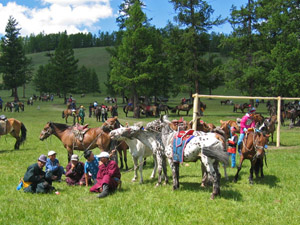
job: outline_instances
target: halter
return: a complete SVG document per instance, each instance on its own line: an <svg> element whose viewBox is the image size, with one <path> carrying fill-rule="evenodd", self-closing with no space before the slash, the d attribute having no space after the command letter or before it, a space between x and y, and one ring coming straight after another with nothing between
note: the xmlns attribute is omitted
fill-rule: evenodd
<svg viewBox="0 0 300 225"><path fill-rule="evenodd" d="M256 137L257 137L256 133L261 131L253 131L254 135L253 136L253 146L256 153L258 149L262 149L264 152L265 146L258 146L257 144ZM245 143L245 138L243 141L243 145L244 145L247 151L251 151L251 149L248 149Z"/></svg>

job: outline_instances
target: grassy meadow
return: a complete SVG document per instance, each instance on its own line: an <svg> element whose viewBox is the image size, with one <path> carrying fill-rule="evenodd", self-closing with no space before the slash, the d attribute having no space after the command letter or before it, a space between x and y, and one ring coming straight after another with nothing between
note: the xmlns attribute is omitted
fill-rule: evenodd
<svg viewBox="0 0 300 225"><path fill-rule="evenodd" d="M0 138L0 224L4 225L37 224L176 224L300 224L300 214L298 210L300 203L300 176L298 172L300 165L300 135L299 128L288 129L288 125L281 128L281 148L276 148L274 143L270 143L267 152L267 164L264 168L265 179L254 179L254 185L250 185L248 181L250 161L245 161L237 183L232 182L236 169L228 169L230 181L224 180L222 167L221 196L214 200L210 200L211 187L205 188L200 188L201 176L201 169L200 162L184 164L180 167L180 189L172 192L172 184L155 188L156 179L149 180L152 171L153 161L150 157L144 169L144 184L132 183L133 171L121 171L123 184L121 190L104 199L97 199L95 194L90 193L87 187L70 187L64 182L52 184L59 190L60 195L50 194L29 194L16 190L19 180L24 174L28 166L36 162L40 154L46 154L50 150L55 150L62 166L67 166L67 152L60 141L53 135L45 141L39 141L39 135L43 127L48 121L65 123L60 114L65 107L62 100L56 97L53 102L34 102L33 106L25 106L25 112L3 112L8 118L13 117L23 122L27 129L27 141L17 150L13 150L15 139L8 135ZM232 105L220 106L220 100L201 99L208 105L202 120L219 125L219 120L235 119L244 115L240 113L232 113ZM141 121L145 124L155 118L144 118L138 119L132 118L132 111L126 119L122 110L121 98L118 98L118 112L121 123L128 122L131 126L134 122ZM84 98L75 95L78 104L84 104L88 116L88 104L96 100L100 103L104 102L104 96L95 96L89 95ZM101 126L103 123L97 123L95 118L86 118L86 122L92 127ZM169 106L174 106L181 102L179 97L168 102ZM9 92L0 92L4 101L10 100ZM267 116L266 107L263 103L257 110ZM133 168L130 152L128 152L129 169ZM80 157L80 161L85 161L82 152L75 151ZM179 119L178 115L170 114L170 119ZM185 120L192 120L191 111L189 116L183 116ZM168 166L168 172L170 183L172 182L170 169ZM95 154L99 153L100 149L93 149Z"/></svg>

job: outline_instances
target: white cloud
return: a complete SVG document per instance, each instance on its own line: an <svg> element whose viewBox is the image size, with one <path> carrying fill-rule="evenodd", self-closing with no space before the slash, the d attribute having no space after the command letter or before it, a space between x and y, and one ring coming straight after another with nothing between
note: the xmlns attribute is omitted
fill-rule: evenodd
<svg viewBox="0 0 300 225"><path fill-rule="evenodd" d="M1 17L0 24L0 35L4 35L6 26L10 15L14 17L18 23L17 27L21 28L20 32L22 36L29 35L33 33L36 34L43 32L47 34L62 32L66 30L68 34L82 32L88 32L88 29L98 28L97 23L102 19L113 17L113 10L110 5L110 0L41 0L43 4L42 8L31 8L24 6L18 5L14 2L10 2L5 6L0 3L0 13Z"/></svg>

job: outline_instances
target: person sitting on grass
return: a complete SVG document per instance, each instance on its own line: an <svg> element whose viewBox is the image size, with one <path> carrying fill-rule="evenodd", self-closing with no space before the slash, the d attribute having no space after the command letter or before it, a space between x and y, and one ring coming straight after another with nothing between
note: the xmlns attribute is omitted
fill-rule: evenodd
<svg viewBox="0 0 300 225"><path fill-rule="evenodd" d="M89 190L92 192L102 192L96 197L100 198L103 198L107 196L112 192L115 191L120 183L121 176L119 168L116 162L112 160L109 159L110 156L108 152L102 152L100 153L99 158L100 160L99 165L99 169L97 175L97 181L95 185Z"/></svg>
<svg viewBox="0 0 300 225"><path fill-rule="evenodd" d="M38 159L37 163L33 164L32 165L28 167L23 179L24 192L37 193L48 193L55 189L52 185L52 181L51 177L46 177L46 173L43 171L43 167L45 166L47 158L45 155L41 155Z"/></svg>
<svg viewBox="0 0 300 225"><path fill-rule="evenodd" d="M78 155L75 154L71 156L71 160L67 166L66 167L66 183L69 185L81 185L79 186L85 185L84 167L84 163L79 161L79 159ZM90 178L89 181L90 183Z"/></svg>
<svg viewBox="0 0 300 225"><path fill-rule="evenodd" d="M87 161L86 161L84 166L85 182L86 186L90 185L88 181L91 174L92 179L95 185L98 171L99 160L97 156L94 156L93 152L89 150L88 150L84 152L84 157L85 157Z"/></svg>
<svg viewBox="0 0 300 225"><path fill-rule="evenodd" d="M60 160L56 159L56 152L52 150L48 152L48 157L46 164L46 176L53 177L53 180L56 181L61 182L62 173L63 174L65 174L64 168L61 165L60 167L59 161Z"/></svg>

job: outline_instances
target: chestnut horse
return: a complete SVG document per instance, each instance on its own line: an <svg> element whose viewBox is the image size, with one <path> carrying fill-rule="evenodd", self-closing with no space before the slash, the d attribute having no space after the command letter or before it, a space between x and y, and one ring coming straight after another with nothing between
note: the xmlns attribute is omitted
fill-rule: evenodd
<svg viewBox="0 0 300 225"><path fill-rule="evenodd" d="M62 114L62 118L65 118L66 123L68 123L67 120L69 116L72 116L73 118L73 124L75 124L75 121L77 117L77 123L79 123L79 117L78 119L79 109L76 109L75 113L75 117L73 114L72 109L67 109L63 111Z"/></svg>
<svg viewBox="0 0 300 225"><path fill-rule="evenodd" d="M125 141L118 141L117 143L116 150L118 151L120 159L120 163L121 163L120 169L122 169L124 168L123 159L123 154L124 156L124 161L126 170L128 170L127 159L127 149L129 148ZM108 118L103 124L101 128L108 134L109 134L109 132L113 130L121 127L121 125L117 117L112 117L114 118Z"/></svg>
<svg viewBox="0 0 300 225"><path fill-rule="evenodd" d="M0 119L0 136L3 135L5 135L9 133L15 138L16 138L16 142L14 148L15 149L19 149L20 144L21 144L26 140L27 130L22 122L13 118L6 119L6 117L1 116ZM20 135L21 133L21 137Z"/></svg>
<svg viewBox="0 0 300 225"><path fill-rule="evenodd" d="M237 112L237 109L240 109L243 114L244 112L244 110L249 108L249 104L245 103L243 104L234 104L233 111L233 112Z"/></svg>
<svg viewBox="0 0 300 225"><path fill-rule="evenodd" d="M77 138L74 131L74 127L63 124L58 123L48 122L44 127L40 134L40 140L44 140L53 134L61 141L68 152L68 162L73 154L73 150L87 151L87 150L96 148L97 147L102 151L110 151L110 146L111 140L108 134L105 133L100 127L94 128L89 128L85 133L82 142Z"/></svg>
<svg viewBox="0 0 300 225"><path fill-rule="evenodd" d="M237 172L234 178L234 182L237 182L238 178L238 175L241 169L243 161L246 159L249 159L251 163L250 173L249 180L250 184L253 184L253 170L255 170L255 174L257 178L258 177L260 171L262 179L264 177L263 170L263 160L265 156L265 149L266 145L268 142L269 135L265 135L261 132L257 132L253 129L249 130L248 128L248 132L247 132L242 144L242 150L240 158L240 163L237 169ZM266 162L266 157L265 160Z"/></svg>

